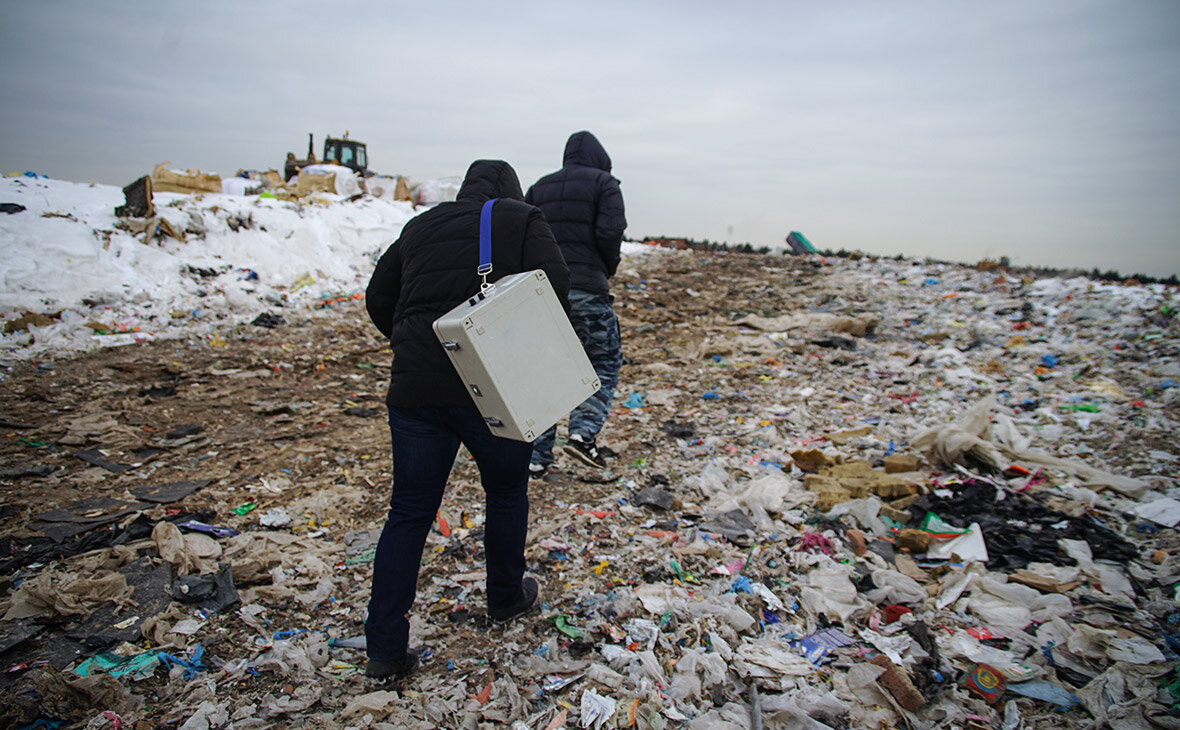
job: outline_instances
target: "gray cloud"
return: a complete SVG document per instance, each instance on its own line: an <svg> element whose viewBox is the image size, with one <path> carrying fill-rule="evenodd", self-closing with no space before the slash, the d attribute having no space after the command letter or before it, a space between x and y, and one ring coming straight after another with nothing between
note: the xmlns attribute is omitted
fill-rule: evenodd
<svg viewBox="0 0 1180 730"><path fill-rule="evenodd" d="M0 158L4 171L29 169L65 179L124 184L162 161L222 173L278 166L287 150L303 152L307 136L348 131L367 142L376 169L420 179L461 173L474 157L510 159L526 183L558 165L566 135L581 128L594 130L610 151L627 200L631 236L665 234L776 246L790 230L802 230L819 246L970 261L1007 254L1019 263L1164 273L1180 273L1180 134L1180 6L1167 0L962 4L911 2L906 4L525 2L508 6L469 2L402 4L278 2L171 4L134 1L105 6L74 0L8 2L2 36Z"/></svg>

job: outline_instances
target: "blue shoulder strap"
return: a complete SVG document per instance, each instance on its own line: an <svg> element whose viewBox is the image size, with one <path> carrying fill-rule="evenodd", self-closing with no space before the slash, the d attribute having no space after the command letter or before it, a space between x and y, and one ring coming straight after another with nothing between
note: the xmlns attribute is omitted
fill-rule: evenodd
<svg viewBox="0 0 1180 730"><path fill-rule="evenodd" d="M493 198L485 202L481 210L479 236L479 265L476 272L485 278L492 271L491 258L491 214L493 205L497 199Z"/></svg>

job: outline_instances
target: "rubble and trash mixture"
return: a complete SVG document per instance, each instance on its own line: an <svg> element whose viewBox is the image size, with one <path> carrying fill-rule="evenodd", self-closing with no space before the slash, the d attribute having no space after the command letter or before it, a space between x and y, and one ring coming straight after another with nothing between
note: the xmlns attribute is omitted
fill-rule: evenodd
<svg viewBox="0 0 1180 730"><path fill-rule="evenodd" d="M81 353L7 358L0 376L3 601L0 605L0 727L257 728L1169 728L1180 727L1180 551L1179 350L1176 287L1118 284L911 260L676 251L629 245L614 284L625 359L612 413L598 441L610 458L601 472L562 459L545 479L532 480L528 570L541 584L541 610L502 626L485 618L482 494L472 459L461 452L423 560L410 637L422 666L401 685L374 686L364 679L363 625L374 548L388 500L390 469L384 399L390 353L356 296L277 303L201 332Z"/></svg>

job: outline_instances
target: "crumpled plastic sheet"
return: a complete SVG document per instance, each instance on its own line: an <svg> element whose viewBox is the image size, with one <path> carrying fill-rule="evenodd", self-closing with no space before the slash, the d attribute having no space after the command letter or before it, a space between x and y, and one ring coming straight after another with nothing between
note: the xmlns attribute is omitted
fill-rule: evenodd
<svg viewBox="0 0 1180 730"><path fill-rule="evenodd" d="M1164 662L1167 658L1152 642L1140 637L1119 637L1114 630L1097 628L1083 623L1078 623L1066 642L1066 648L1076 655L1093 658L1102 658L1121 663L1142 665Z"/></svg>
<svg viewBox="0 0 1180 730"><path fill-rule="evenodd" d="M825 560L806 575L807 585L800 588L800 603L812 614L822 613L846 622L854 615L869 608L870 604L860 595L850 577L851 568L836 563L826 556L819 555Z"/></svg>
<svg viewBox="0 0 1180 730"><path fill-rule="evenodd" d="M1180 522L1180 500L1162 497L1135 506L1132 511L1140 518L1152 521L1163 526L1174 527Z"/></svg>
<svg viewBox="0 0 1180 730"><path fill-rule="evenodd" d="M724 491L729 483L730 479L727 471L721 464L714 460L710 460L699 472L684 479L685 488L698 491L708 498Z"/></svg>
<svg viewBox="0 0 1180 730"><path fill-rule="evenodd" d="M915 643L911 637L904 632L887 636L869 629L864 629L858 634L867 644L873 647L889 658L895 665L902 666L908 663L902 657Z"/></svg>
<svg viewBox="0 0 1180 730"><path fill-rule="evenodd" d="M724 485L710 499L706 506L711 511L725 512L737 508L744 509L757 528L762 531L773 531L775 526L770 514L815 503L817 495L804 489L796 480L780 475L769 474L744 482L734 484L727 478Z"/></svg>
<svg viewBox="0 0 1180 730"><path fill-rule="evenodd" d="M862 528L870 530L873 534L879 537L892 536L891 530L878 516L883 505L882 501L876 495L864 498L846 501L836 505L826 513L825 517L834 519L844 515L851 515Z"/></svg>
<svg viewBox="0 0 1180 730"><path fill-rule="evenodd" d="M122 605L132 596L132 590L127 583L125 576L115 571L104 570L90 576L49 568L22 582L11 597L11 604L3 617L4 621L40 616L55 616L86 615L109 602Z"/></svg>
<svg viewBox="0 0 1180 730"><path fill-rule="evenodd" d="M863 593L864 597L875 604L921 604L927 597L926 589L922 585L912 578L892 569L878 569L871 572L873 583L877 587Z"/></svg>
<svg viewBox="0 0 1180 730"><path fill-rule="evenodd" d="M1038 665L1028 663L1020 659L1015 652L987 645L964 631L960 630L949 636L939 634L937 639L941 652L949 658L963 660L964 667L979 663L987 664L1002 672L1007 677L1014 680L1023 680L1035 678L1043 675L1045 670Z"/></svg>
<svg viewBox="0 0 1180 730"><path fill-rule="evenodd" d="M796 689L789 694L775 695L765 695L760 698L761 709L765 719L764 726L788 728L792 730L825 730L829 728L842 726L842 720L848 710L848 704L837 696L836 692L807 685Z"/></svg>
<svg viewBox="0 0 1180 730"><path fill-rule="evenodd" d="M200 703L192 714L180 726L180 730L208 730L221 727L229 720L229 702L216 703L210 700L205 700Z"/></svg>
<svg viewBox="0 0 1180 730"><path fill-rule="evenodd" d="M152 531L152 538L162 558L174 566L177 575L216 573L218 569L218 558L223 554L222 546L211 536L199 533L183 533L173 522L161 521L156 524Z"/></svg>
<svg viewBox="0 0 1180 730"><path fill-rule="evenodd" d="M1055 682L1044 680L1032 680L1024 682L1009 682L1006 686L1007 691L1023 696L1055 704L1060 709L1067 710L1081 703L1077 697ZM1006 715L1009 707L1014 707L1016 702L1008 702L1005 709Z"/></svg>
<svg viewBox="0 0 1180 730"><path fill-rule="evenodd" d="M996 412L995 396L989 396L977 402L959 419L953 423L919 431L910 441L912 447L924 451L936 462L949 466L958 464L970 467L984 465L994 471L1002 471L1008 464L1018 463L1055 469L1080 479L1086 486L1107 486L1129 497L1140 498L1151 486L1143 480L1114 474L1079 461L1063 459L1031 447L1012 421L1004 414Z"/></svg>
<svg viewBox="0 0 1180 730"><path fill-rule="evenodd" d="M339 714L339 719L350 719L363 717L367 714L378 719L389 714L389 706L397 702L400 698L399 692L387 690L377 690L352 698Z"/></svg>
<svg viewBox="0 0 1180 730"><path fill-rule="evenodd" d="M688 602L685 607L691 616L702 619L720 620L737 632L743 633L749 630L759 622L743 608L737 604L737 596L732 593L723 593L718 595L704 597Z"/></svg>
<svg viewBox="0 0 1180 730"><path fill-rule="evenodd" d="M742 704L730 702L719 708L715 707L692 719L687 726L690 730L744 730L750 727L750 710L748 706Z"/></svg>
<svg viewBox="0 0 1180 730"><path fill-rule="evenodd" d="M54 671L50 668L35 667L17 678L10 693L0 705L0 727L36 727L47 718L43 717L43 708L52 708L53 716L74 725L93 715L95 707L121 714L131 713L142 707L142 697L129 691L120 680L107 673L94 673L83 678Z"/></svg>
<svg viewBox="0 0 1180 730"><path fill-rule="evenodd" d="M728 665L716 652L708 652L703 649L686 649L674 666L674 675L667 694L675 700L682 702L695 702L705 689L722 684L726 681Z"/></svg>
<svg viewBox="0 0 1180 730"><path fill-rule="evenodd" d="M988 562L989 556L983 530L977 522L971 522L967 528L967 532L957 537L947 540L933 540L926 551L926 556L931 559L937 559Z"/></svg>
<svg viewBox="0 0 1180 730"><path fill-rule="evenodd" d="M611 720L617 708L617 703L612 697L600 695L590 689L583 691L580 702L580 722L582 728L591 728L595 730L600 730L605 727L607 722Z"/></svg>
<svg viewBox="0 0 1180 730"><path fill-rule="evenodd" d="M791 650L787 644L773 637L746 638L736 649L734 662L742 675L765 682L769 686L782 685L781 691L794 687L795 683L789 678L796 677L809 677L815 673L815 667L799 654Z"/></svg>
<svg viewBox="0 0 1180 730"><path fill-rule="evenodd" d="M588 681L596 683L612 690L617 690L621 688L626 680L625 676L605 665L600 663L593 663L586 669L585 676Z"/></svg>
<svg viewBox="0 0 1180 730"><path fill-rule="evenodd" d="M629 642L633 642L647 649L652 649L660 635L659 627L653 620L642 618L630 618L623 624Z"/></svg>
<svg viewBox="0 0 1180 730"><path fill-rule="evenodd" d="M882 667L868 662L855 663L844 675L838 675L835 681L838 690L842 688L850 698L856 701L849 707L855 727L875 727L880 721L891 725L895 722L900 710L893 698L876 680L886 670ZM880 710L869 709L882 707L890 709Z"/></svg>
<svg viewBox="0 0 1180 730"><path fill-rule="evenodd" d="M191 633L183 632L182 622L191 620L189 610L176 603L172 603L162 613L146 618L141 628L141 632L144 637L160 648L177 648L186 646L191 639Z"/></svg>
<svg viewBox="0 0 1180 730"><path fill-rule="evenodd" d="M633 594L641 602L644 609L650 614L661 615L670 611L684 607L689 603L687 592L683 587L664 584L645 584L638 587Z"/></svg>
<svg viewBox="0 0 1180 730"><path fill-rule="evenodd" d="M1180 729L1180 719L1171 715L1166 707L1156 703L1158 689L1157 678L1171 670L1168 666L1135 665L1118 662L1108 668L1084 687L1078 690L1077 695L1085 709L1095 718L1094 726L1117 728L1129 730L1155 730L1159 728Z"/></svg>
<svg viewBox="0 0 1180 730"><path fill-rule="evenodd" d="M329 660L328 646L325 636L317 633L310 633L291 640L277 640L262 654L253 663L259 667L273 666L284 675L293 675L307 677L314 676L317 669L323 667Z"/></svg>

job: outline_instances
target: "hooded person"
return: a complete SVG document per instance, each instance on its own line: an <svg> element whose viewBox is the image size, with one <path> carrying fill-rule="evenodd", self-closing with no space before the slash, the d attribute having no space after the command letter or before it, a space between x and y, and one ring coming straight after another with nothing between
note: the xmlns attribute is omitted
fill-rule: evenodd
<svg viewBox="0 0 1180 730"><path fill-rule="evenodd" d="M409 612L415 599L418 571L426 538L439 509L452 465L462 443L476 461L485 495L485 551L487 562L486 606L491 620L507 622L537 605L538 583L525 575L524 551L529 507L527 491L531 444L493 436L433 331L432 322L480 290L478 273L480 213L484 202L496 198L491 215L492 282L512 273L543 269L563 305L568 306L569 272L541 210L524 202L518 177L507 161L477 160L470 165L455 201L440 203L407 222L398 238L380 258L366 290L366 308L373 323L390 341L393 357L387 398L393 462L392 491L387 518L376 548L371 595L365 627L368 659L366 676L374 680L397 680L411 673L419 662L409 647Z"/></svg>
<svg viewBox="0 0 1180 730"><path fill-rule="evenodd" d="M570 319L602 387L570 414L565 452L588 466L600 469L606 467L596 439L606 422L622 362L620 333L609 282L616 272L621 259L620 248L626 225L624 206L619 181L611 175L611 159L598 139L588 131L578 131L569 137L565 146L562 169L539 178L527 193L524 200L542 209L571 273ZM553 453L556 436L555 426L534 441L530 470L536 476L543 476L555 459Z"/></svg>

